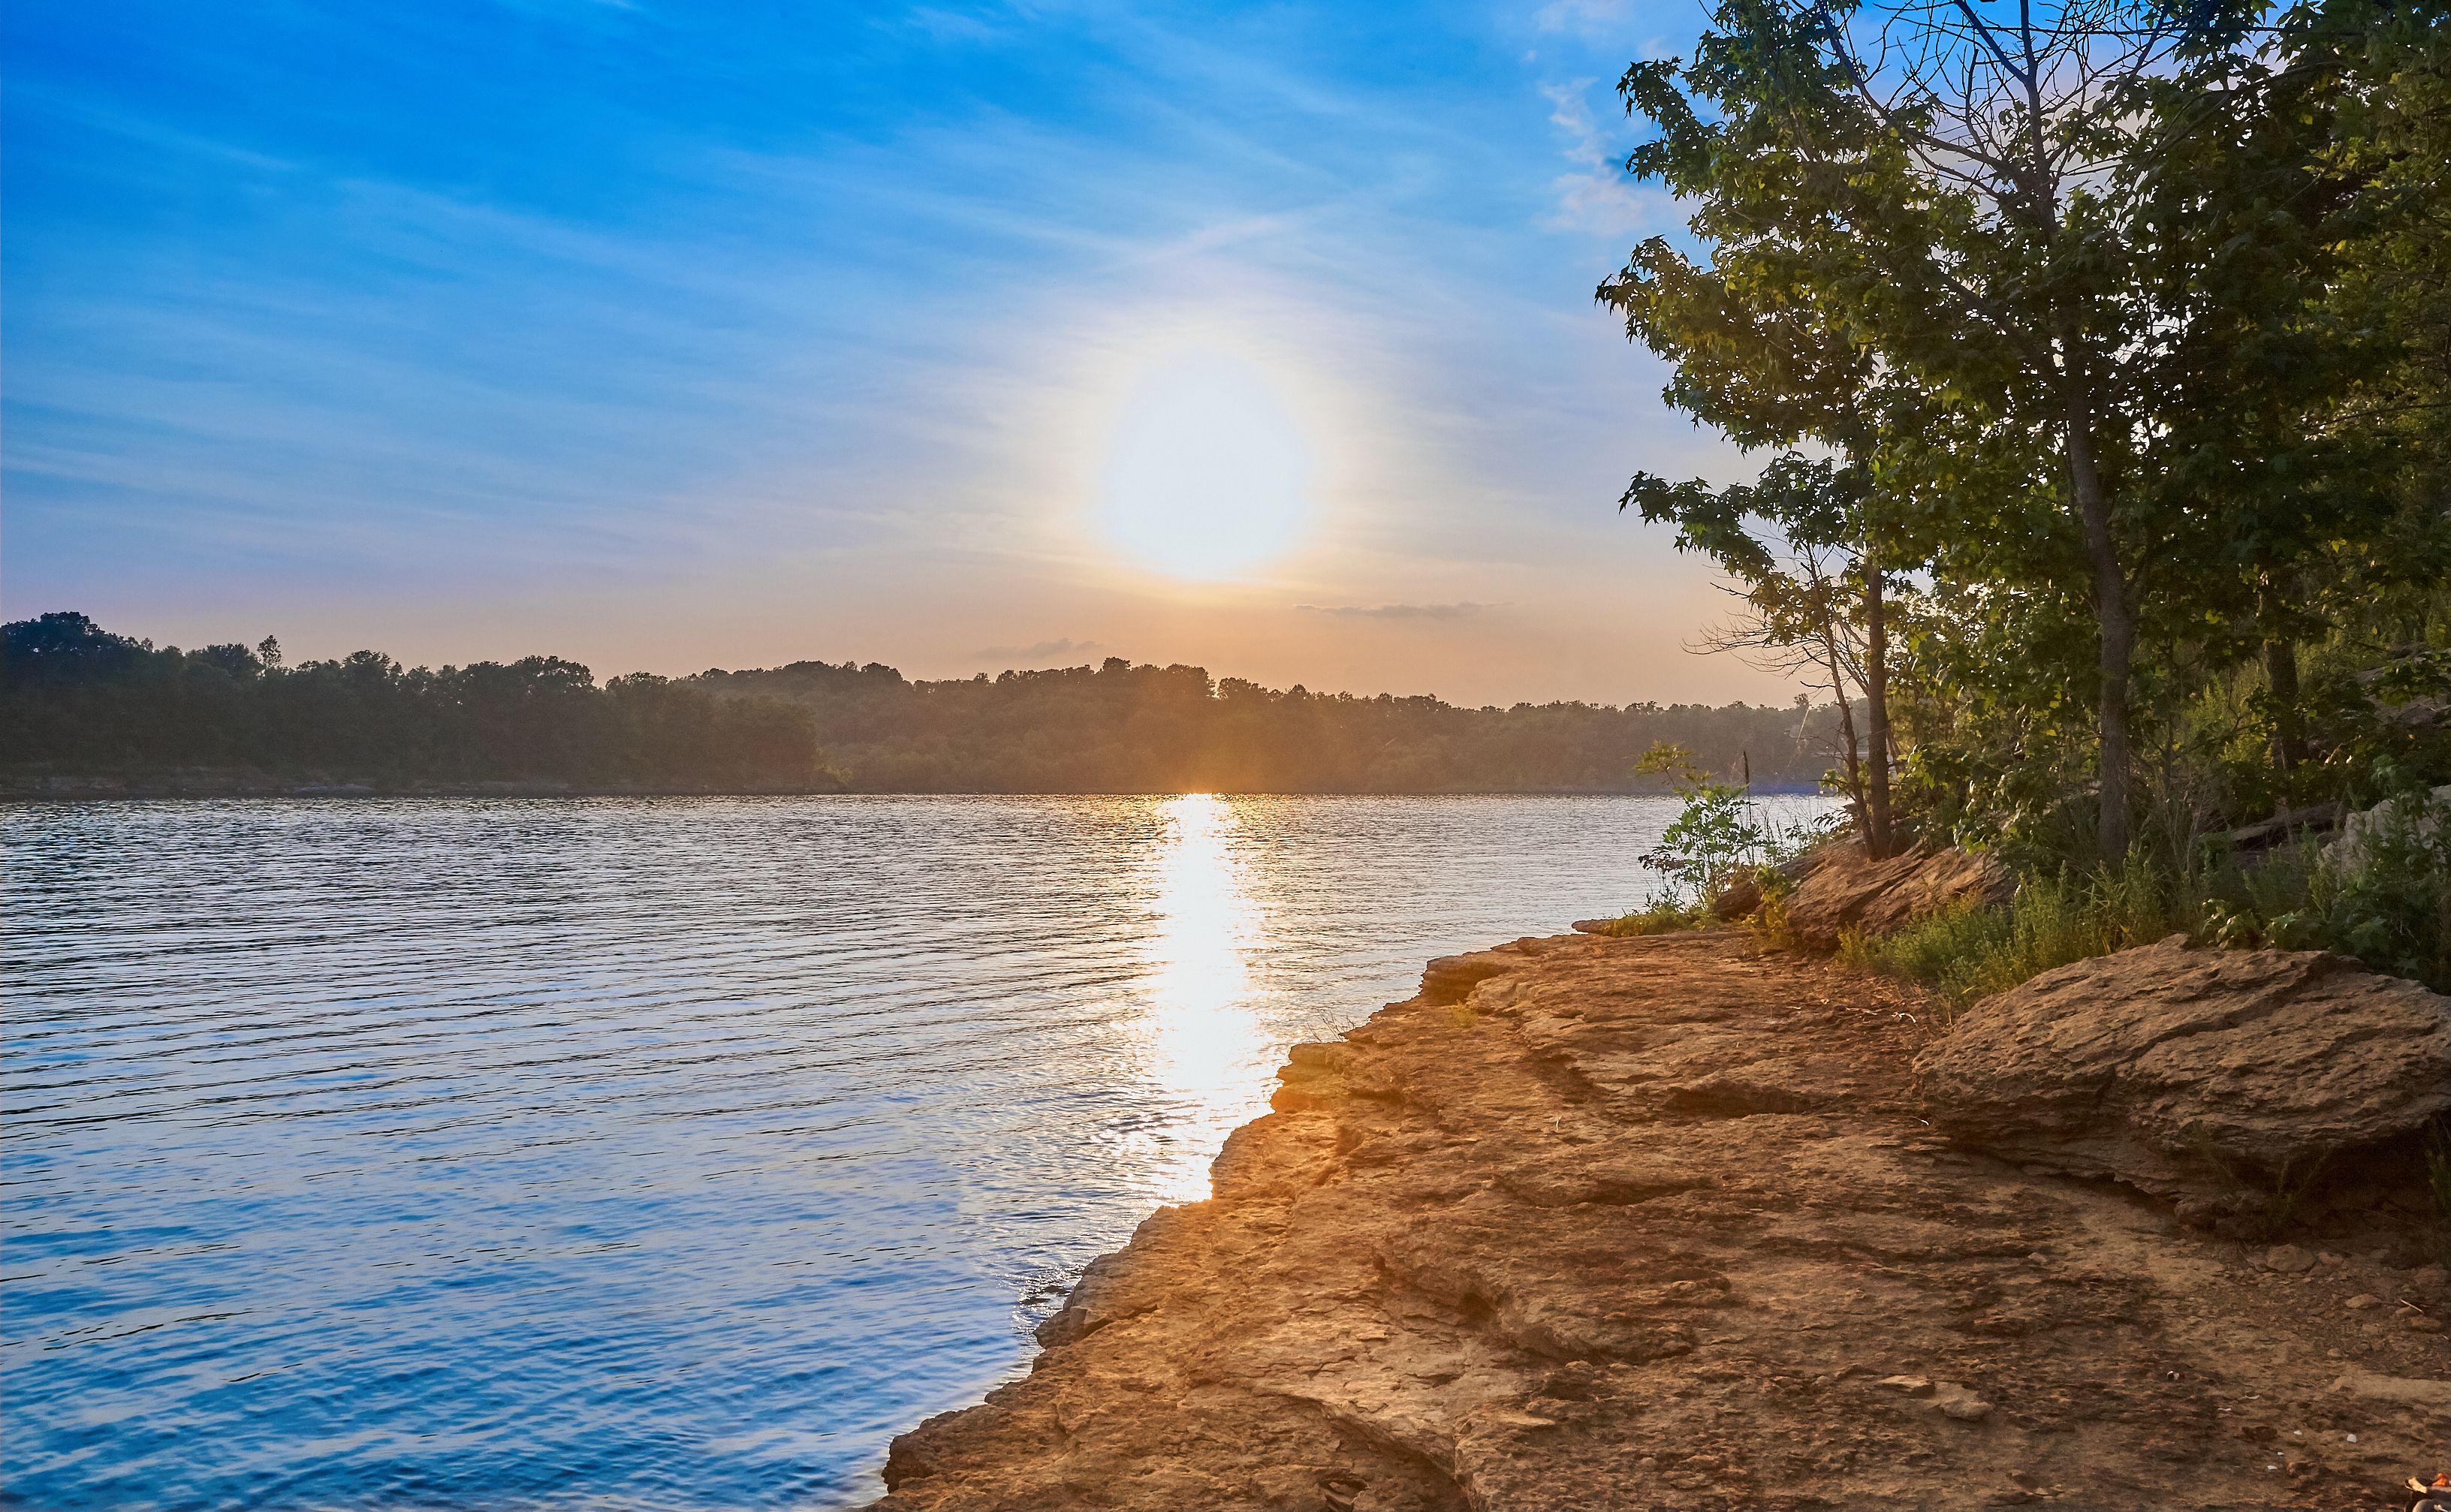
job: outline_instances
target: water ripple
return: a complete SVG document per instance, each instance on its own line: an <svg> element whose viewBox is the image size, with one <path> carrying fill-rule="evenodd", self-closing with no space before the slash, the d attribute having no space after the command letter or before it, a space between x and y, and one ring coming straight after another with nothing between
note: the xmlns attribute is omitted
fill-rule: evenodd
<svg viewBox="0 0 2451 1512"><path fill-rule="evenodd" d="M1028 1326L1156 1204L1198 1193L1223 1134L1262 1109L1285 1044L1335 1031L1408 990L1423 957L1632 904L1646 886L1637 861L1667 815L1658 800L1188 797L247 802L22 807L7 811L5 1129L0 1131L0 1502L41 1508L600 1507L697 1509L831 1506L869 1497L890 1435L977 1394L1025 1362Z"/></svg>

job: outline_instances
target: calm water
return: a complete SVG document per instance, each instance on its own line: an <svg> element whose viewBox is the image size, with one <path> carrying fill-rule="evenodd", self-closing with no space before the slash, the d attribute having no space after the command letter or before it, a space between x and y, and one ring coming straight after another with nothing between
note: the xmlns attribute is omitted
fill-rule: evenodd
<svg viewBox="0 0 2451 1512"><path fill-rule="evenodd" d="M6 1125L0 1143L0 1498L23 1507L824 1507L872 1497L888 1438L1024 1366L1029 1327L1085 1265L1161 1203L1205 1194L1206 1163L1228 1129L1262 1109L1285 1044L1331 1033L1410 991L1423 959L1635 904L1650 887L1638 861L1671 810L1662 799L1186 797L302 802L22 807L6 811Z"/></svg>

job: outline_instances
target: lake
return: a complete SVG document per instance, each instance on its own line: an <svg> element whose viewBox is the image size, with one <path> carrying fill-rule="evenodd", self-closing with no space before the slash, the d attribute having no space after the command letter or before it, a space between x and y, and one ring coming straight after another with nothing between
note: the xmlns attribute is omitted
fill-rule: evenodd
<svg viewBox="0 0 2451 1512"><path fill-rule="evenodd" d="M1640 797L956 797L286 801L18 806L0 813L7 856L5 1126L0 1126L0 1498L39 1508L828 1508L872 1498L890 1436L1026 1368L1032 1327L1080 1271L1159 1205L1205 1195L1207 1163L1229 1129L1263 1110L1286 1045L1330 1035L1412 991L1424 959L1629 908L1656 885L1640 863L1676 804ZM1791 820L1827 804L1769 799Z"/></svg>

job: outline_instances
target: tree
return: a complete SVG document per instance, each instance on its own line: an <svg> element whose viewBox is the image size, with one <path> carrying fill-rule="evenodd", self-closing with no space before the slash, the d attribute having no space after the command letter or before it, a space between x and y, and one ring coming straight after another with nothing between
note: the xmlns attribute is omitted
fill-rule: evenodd
<svg viewBox="0 0 2451 1512"><path fill-rule="evenodd" d="M549 656L436 669L405 666L375 651L287 667L233 645L155 650L72 615L8 625L0 669L0 781L105 774L148 781L215 768L225 777L418 784L529 781L794 792L855 784L873 791L1131 792L1216 790L1335 792L1545 791L1623 788L1632 756L1661 738L1684 740L1722 771L1748 765L1767 782L1804 782L1833 715L1826 708L1558 704L1463 710L1435 699L1266 689L1187 666L1108 664L913 683L889 666L803 662L763 672L710 672L685 680L636 674L597 684L588 667Z"/></svg>
<svg viewBox="0 0 2451 1512"><path fill-rule="evenodd" d="M1755 131L1703 125L1678 86L1726 91L1726 78L1705 85L1701 65L1678 81L1673 65L1637 65L1623 85L1630 108L1650 110L1664 131L1634 155L1633 170L1669 183L1696 204L1693 228L1711 244L1710 262L1699 265L1657 237L1638 248L1626 270L1600 285L1598 297L1625 317L1629 334L1677 363L1664 398L1750 450L1778 452L1756 483L1725 490L1637 475L1619 501L1653 521L1677 524L1679 548L1705 551L1739 582L1748 608L1733 640L1779 658L1807 650L1832 688L1845 736L1842 768L1867 848L1878 857L1894 848L1889 785L1893 748L1889 711L1889 599L1893 579L1921 561L1896 498L1898 439L1927 430L1933 407L1915 379L1867 340L1846 290L1828 287L1812 236L1763 213L1762 196L1786 193L1764 179L1780 162ZM1811 134L1870 150L1879 131L1833 87ZM1867 728L1860 762L1850 678L1862 691ZM1839 460L1820 462L1793 450L1807 444ZM1755 540L1755 521L1773 539Z"/></svg>
<svg viewBox="0 0 2451 1512"><path fill-rule="evenodd" d="M1756 483L1716 490L1700 481L1673 485L1647 474L1636 475L1619 504L1637 507L1645 520L1676 524L1679 549L1703 551L1736 580L1746 609L1739 623L1717 637L1717 646L1751 653L1767 666L1793 673L1811 666L1830 686L1839 721L1842 777L1868 854L1880 859L1894 850L1890 788L1892 743L1888 708L1886 568L1869 543L1878 533L1866 520L1872 485L1865 468L1787 455L1775 459ZM1859 740L1853 715L1854 689L1863 690L1869 738ZM1768 529L1770 540L1756 534L1755 520Z"/></svg>
<svg viewBox="0 0 2451 1512"><path fill-rule="evenodd" d="M1712 248L1709 271L1655 240L1618 281L1620 292L1718 273L1740 291L1763 286L1849 340L1849 361L1946 410L1974 440L1950 456L1923 448L1924 485L1895 492L1952 511L1975 489L2026 500L2023 540L1984 565L2015 589L2051 581L2082 594L2093 624L2100 845L2112 855L2127 848L2132 765L2131 684L2140 617L2185 589L2146 568L2188 559L2206 521L2184 496L2187 442L2173 422L2232 407L2200 383L2257 281L2171 280L2174 269L2201 269L2234 224L2238 196L2153 194L2154 170L2273 83L2254 55L2253 7L2228 3L2177 10L2141 0L1869 4L1725 0L1692 61L1637 63L1621 85L1628 103L1660 128L1629 166L1697 202L1694 229ZM1672 345L1686 392L1730 364L1726 344ZM1764 385L1789 392L1784 352L1754 363ZM1914 448L1892 460L1912 473ZM1825 383L1807 369L1805 393Z"/></svg>
<svg viewBox="0 0 2451 1512"><path fill-rule="evenodd" d="M22 681L69 682L128 675L151 651L150 644L105 631L83 613L62 611L7 624L0 658L10 678Z"/></svg>
<svg viewBox="0 0 2451 1512"><path fill-rule="evenodd" d="M2343 334L2362 339L2327 418L2336 433L2366 441L2370 481L2388 497L2388 516L2368 538L2323 550L2324 573L2308 575L2329 620L2390 638L2423 639L2423 621L2451 610L2451 19L2441 5L2394 0L2326 0L2296 7L2284 16L2274 49L2293 78L2304 79L2304 121L2322 131L2321 168L2345 185L2343 211L2326 232L2333 274L2318 314L2336 342Z"/></svg>

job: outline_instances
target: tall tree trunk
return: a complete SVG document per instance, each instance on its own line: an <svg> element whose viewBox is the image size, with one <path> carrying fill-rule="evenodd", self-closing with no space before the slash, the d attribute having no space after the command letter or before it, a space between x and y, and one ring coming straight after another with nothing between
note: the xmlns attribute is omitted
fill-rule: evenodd
<svg viewBox="0 0 2451 1512"><path fill-rule="evenodd" d="M2134 629L2127 601L2127 585L2111 531L2108 501L2098 472L2093 450L2093 417L2078 378L2066 379L2068 398L2065 436L2072 492L2082 525L2085 549L2092 578L2092 595L2099 629L2099 841L2105 859L2115 863L2124 857L2128 846L2127 804L2131 771L2128 693ZM2065 346L2073 362L2073 341Z"/></svg>
<svg viewBox="0 0 2451 1512"><path fill-rule="evenodd" d="M1891 819L1891 733L1886 696L1886 637L1884 578L1881 570L1868 562L1863 567L1867 641L1864 674L1867 709L1866 838L1868 854L1876 860L1892 854L1895 847Z"/></svg>
<svg viewBox="0 0 2451 1512"><path fill-rule="evenodd" d="M2264 643L2263 658L2276 719L2271 748L2278 770L2288 773L2303 763L2304 756L2299 716L2299 677L2294 643L2286 640L2274 640Z"/></svg>
<svg viewBox="0 0 2451 1512"><path fill-rule="evenodd" d="M2304 760L2304 745L2299 717L2300 684L2294 641L2284 638L2265 640L2261 651L2275 721L2271 746L2275 768L2285 773L2293 770ZM2263 591L2260 616L2267 626L2280 622L2281 617L2278 592L2267 582Z"/></svg>

